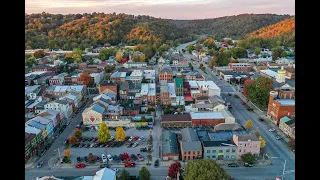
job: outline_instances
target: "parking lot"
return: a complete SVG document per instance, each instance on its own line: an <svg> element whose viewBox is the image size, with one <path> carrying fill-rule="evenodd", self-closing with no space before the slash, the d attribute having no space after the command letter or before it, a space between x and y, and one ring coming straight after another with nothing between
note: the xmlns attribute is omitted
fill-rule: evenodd
<svg viewBox="0 0 320 180"><path fill-rule="evenodd" d="M142 136L146 138L148 138L150 134L150 131L148 130L138 130L135 128L130 128L126 130L125 131L126 136L140 136L138 137ZM82 133L82 136L85 137L97 137L98 133L99 132L94 130L92 131L86 131ZM108 130L110 131L110 135L115 137L115 130Z"/></svg>

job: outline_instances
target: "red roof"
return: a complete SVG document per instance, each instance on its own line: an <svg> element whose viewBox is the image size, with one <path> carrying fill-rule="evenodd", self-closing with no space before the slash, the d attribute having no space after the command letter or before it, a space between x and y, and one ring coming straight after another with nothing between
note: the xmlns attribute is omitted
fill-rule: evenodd
<svg viewBox="0 0 320 180"><path fill-rule="evenodd" d="M191 95L185 95L185 101L193 101L193 97L192 99Z"/></svg>
<svg viewBox="0 0 320 180"><path fill-rule="evenodd" d="M128 58L123 58L122 63L126 63L128 60Z"/></svg>

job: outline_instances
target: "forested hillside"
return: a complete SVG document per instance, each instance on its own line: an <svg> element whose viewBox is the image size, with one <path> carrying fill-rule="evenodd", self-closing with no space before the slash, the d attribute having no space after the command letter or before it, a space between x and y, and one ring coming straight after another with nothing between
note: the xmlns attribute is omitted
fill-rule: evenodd
<svg viewBox="0 0 320 180"><path fill-rule="evenodd" d="M172 46L181 43L190 41L196 38L194 35L203 34L215 34L218 38L229 37L235 39L243 37L247 33L252 32L260 28L277 22L289 17L286 15L277 15L269 14L255 15L249 14L202 20L173 20L156 18L148 16L138 16L123 14L106 14L102 13L82 14L72 14L68 15L42 13L38 14L25 15L25 45L26 49L46 48L59 48L67 50L71 50L78 47L82 49L92 46L102 45L108 43L112 45L125 44L129 45L144 44L150 44L157 48L165 43Z"/></svg>
<svg viewBox="0 0 320 180"><path fill-rule="evenodd" d="M266 47L273 48L279 46L295 47L295 17L292 17L260 29L249 34L242 40L238 43L238 46L245 48L250 48L252 49L260 47Z"/></svg>

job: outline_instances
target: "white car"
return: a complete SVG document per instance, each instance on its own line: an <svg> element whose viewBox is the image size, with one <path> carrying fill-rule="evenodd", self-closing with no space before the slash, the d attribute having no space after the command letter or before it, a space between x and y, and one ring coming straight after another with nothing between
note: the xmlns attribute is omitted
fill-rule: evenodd
<svg viewBox="0 0 320 180"><path fill-rule="evenodd" d="M142 141L144 138L142 135L138 140L138 141Z"/></svg>
<svg viewBox="0 0 320 180"><path fill-rule="evenodd" d="M131 146L133 147L135 147L140 143L136 142Z"/></svg>
<svg viewBox="0 0 320 180"><path fill-rule="evenodd" d="M273 128L269 129L269 132L274 132L275 130L276 129Z"/></svg>
<svg viewBox="0 0 320 180"><path fill-rule="evenodd" d="M129 139L129 141L132 141L134 137L132 135Z"/></svg>
<svg viewBox="0 0 320 180"><path fill-rule="evenodd" d="M117 174L119 171L119 169L115 168L113 169Z"/></svg>
<svg viewBox="0 0 320 180"><path fill-rule="evenodd" d="M102 153L101 158L103 162L107 162L108 161L105 155L103 154Z"/></svg>
<svg viewBox="0 0 320 180"><path fill-rule="evenodd" d="M111 136L109 139L109 141L113 141L115 139L114 136Z"/></svg>
<svg viewBox="0 0 320 180"><path fill-rule="evenodd" d="M110 153L109 155L108 153L107 157L108 161L113 161L113 158Z"/></svg>

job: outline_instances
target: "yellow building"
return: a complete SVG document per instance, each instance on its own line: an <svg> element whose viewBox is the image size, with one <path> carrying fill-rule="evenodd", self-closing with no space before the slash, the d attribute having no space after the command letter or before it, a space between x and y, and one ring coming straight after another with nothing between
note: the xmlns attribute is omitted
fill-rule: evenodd
<svg viewBox="0 0 320 180"><path fill-rule="evenodd" d="M84 125L91 125L89 126L99 125L103 120L103 114L105 110L105 108L100 106L101 105L95 104L94 105L90 107L85 109L82 114L83 122Z"/></svg>

